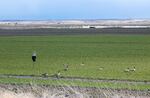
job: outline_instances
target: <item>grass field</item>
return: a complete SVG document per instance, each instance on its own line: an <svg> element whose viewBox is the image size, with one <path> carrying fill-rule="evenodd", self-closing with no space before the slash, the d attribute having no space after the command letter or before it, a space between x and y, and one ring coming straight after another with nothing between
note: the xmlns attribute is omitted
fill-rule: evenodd
<svg viewBox="0 0 150 98"><path fill-rule="evenodd" d="M56 74L58 70L63 70L64 68L63 64L69 64L69 70L61 72L61 75L67 77L80 77L87 78L110 79L116 79L133 80L150 81L150 35L68 35L56 36L52 36L6 36L0 37L0 74L5 74L28 75L40 75L43 73L47 73L50 75ZM34 67L32 62L31 57L33 51L37 51L37 61ZM135 72L123 72L127 67L132 68L135 66L136 70ZM104 68L101 70L99 69Z"/></svg>

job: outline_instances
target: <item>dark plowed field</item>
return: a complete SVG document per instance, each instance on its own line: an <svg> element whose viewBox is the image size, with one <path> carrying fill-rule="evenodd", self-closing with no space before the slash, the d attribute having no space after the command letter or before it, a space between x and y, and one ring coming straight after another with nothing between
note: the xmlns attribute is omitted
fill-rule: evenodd
<svg viewBox="0 0 150 98"><path fill-rule="evenodd" d="M90 35L95 34L134 34L145 35L149 35L150 33L150 28L127 28L129 29L125 28L114 28L96 29L92 28L90 29L0 29L0 36L5 36L9 35L7 36L20 35L81 35L79 34L83 35L86 34Z"/></svg>

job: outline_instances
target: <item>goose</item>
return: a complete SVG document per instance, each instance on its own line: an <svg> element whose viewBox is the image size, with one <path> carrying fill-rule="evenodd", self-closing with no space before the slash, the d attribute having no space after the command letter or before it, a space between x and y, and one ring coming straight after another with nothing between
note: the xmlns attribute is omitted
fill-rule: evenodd
<svg viewBox="0 0 150 98"><path fill-rule="evenodd" d="M79 65L84 66L85 64L83 62Z"/></svg>
<svg viewBox="0 0 150 98"><path fill-rule="evenodd" d="M125 72L130 72L130 69L128 68L123 71Z"/></svg>
<svg viewBox="0 0 150 98"><path fill-rule="evenodd" d="M42 76L43 77L45 78L48 77L48 73L43 73Z"/></svg>
<svg viewBox="0 0 150 98"><path fill-rule="evenodd" d="M131 70L130 68L130 71L134 71L135 73L136 69L134 66Z"/></svg>
<svg viewBox="0 0 150 98"><path fill-rule="evenodd" d="M58 77L59 79L61 74L59 70L56 75L57 79Z"/></svg>
<svg viewBox="0 0 150 98"><path fill-rule="evenodd" d="M64 71L68 71L69 67L69 65L68 64L64 64L64 68L65 66Z"/></svg>
<svg viewBox="0 0 150 98"><path fill-rule="evenodd" d="M103 70L105 68L101 67L100 66L99 70Z"/></svg>

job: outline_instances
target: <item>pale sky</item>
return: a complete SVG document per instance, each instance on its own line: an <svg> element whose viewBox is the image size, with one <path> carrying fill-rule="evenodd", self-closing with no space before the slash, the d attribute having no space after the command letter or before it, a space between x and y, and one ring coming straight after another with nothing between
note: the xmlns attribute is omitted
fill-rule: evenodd
<svg viewBox="0 0 150 98"><path fill-rule="evenodd" d="M123 19L146 18L150 18L150 0L0 0L0 20L38 20L57 19Z"/></svg>

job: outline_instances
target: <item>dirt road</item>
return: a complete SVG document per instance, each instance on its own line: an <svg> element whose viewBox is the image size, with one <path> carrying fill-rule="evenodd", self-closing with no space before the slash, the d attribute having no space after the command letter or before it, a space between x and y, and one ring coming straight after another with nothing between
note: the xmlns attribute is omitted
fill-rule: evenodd
<svg viewBox="0 0 150 98"><path fill-rule="evenodd" d="M25 36L38 35L36 36L43 35L87 35L102 34L115 34L124 35L128 34L133 35L150 35L150 28L110 28L96 29L92 28L88 29L54 29L50 28L52 29L44 28L46 29L0 29L0 36Z"/></svg>

